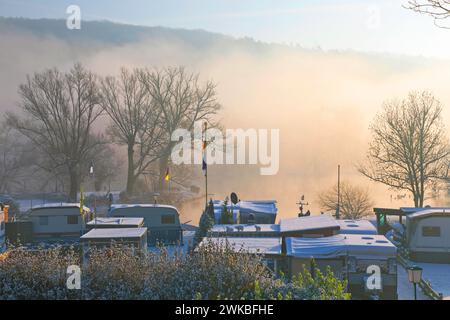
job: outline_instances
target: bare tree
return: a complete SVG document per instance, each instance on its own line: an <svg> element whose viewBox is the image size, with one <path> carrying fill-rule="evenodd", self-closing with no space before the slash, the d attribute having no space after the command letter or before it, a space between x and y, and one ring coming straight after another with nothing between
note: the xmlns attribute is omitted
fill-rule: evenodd
<svg viewBox="0 0 450 320"><path fill-rule="evenodd" d="M409 0L405 7L416 12L429 15L429 16L433 17L435 23L438 27L445 28L450 28L450 26L445 26L440 22L450 17L450 0Z"/></svg>
<svg viewBox="0 0 450 320"><path fill-rule="evenodd" d="M31 151L30 145L16 136L11 128L5 123L0 129L0 193L10 193L14 188L21 187L22 182L21 180L25 177L24 173L27 168L33 164L33 156L30 151Z"/></svg>
<svg viewBox="0 0 450 320"><path fill-rule="evenodd" d="M364 175L374 181L382 183L392 188L400 190L406 190L412 193L415 207L423 207L426 191L447 177L449 161L450 149L441 115L442 107L439 101L429 92L421 93L410 93L408 97L402 101L392 101L385 103L383 111L377 115L370 127L374 139L370 142L367 157L367 162L359 167L359 171Z"/></svg>
<svg viewBox="0 0 450 320"><path fill-rule="evenodd" d="M340 186L340 214L343 219L359 219L370 214L373 206L373 203L370 197L367 189L357 186L351 184L343 181ZM336 184L332 188L318 195L319 204L322 210L335 212L338 204L338 188Z"/></svg>
<svg viewBox="0 0 450 320"><path fill-rule="evenodd" d="M165 140L159 163L159 173L160 189L164 189L164 183L163 178L169 163L170 154L176 142L171 141L171 136L176 129L183 128L188 130L192 130L196 121L207 121L212 127L217 125L214 119L221 107L217 100L216 88L216 84L209 80L203 85L199 83L199 75L194 73L189 73L182 67L177 68L169 68L161 70L148 71L148 75L145 79L154 102L162 112L162 120Z"/></svg>
<svg viewBox="0 0 450 320"><path fill-rule="evenodd" d="M123 145L127 146L127 155L128 165L126 190L129 195L133 193L136 180L141 175L148 169L150 165L160 157L160 150L162 142L162 136L164 132L161 128L161 109L153 103L152 97L149 93L146 83L150 82L149 73L136 69L131 73L122 67L119 78L111 77L107 77L101 81L101 105L110 117L112 121L108 129L110 135L117 144Z"/></svg>
<svg viewBox="0 0 450 320"><path fill-rule="evenodd" d="M7 113L7 120L12 127L16 129L33 142L35 146L47 155L51 161L53 168L63 168L67 170L70 182L69 196L71 201L76 201L78 191L80 183L80 165L85 159L90 150L102 142L100 136L93 134L93 128L94 122L100 115L102 111L98 104L99 100L97 83L95 75L83 68L80 64L76 64L70 71L63 73L54 68L40 73L35 73L32 77L28 76L25 84L20 85L19 92L21 99L20 106L23 112L22 116L12 113Z"/></svg>

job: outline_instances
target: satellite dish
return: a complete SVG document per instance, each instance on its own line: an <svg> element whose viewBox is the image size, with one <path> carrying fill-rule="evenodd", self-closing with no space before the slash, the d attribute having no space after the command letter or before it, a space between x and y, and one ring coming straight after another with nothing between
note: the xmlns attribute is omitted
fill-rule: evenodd
<svg viewBox="0 0 450 320"><path fill-rule="evenodd" d="M238 197L236 193L234 192L232 192L230 196L231 201L235 206L238 202Z"/></svg>

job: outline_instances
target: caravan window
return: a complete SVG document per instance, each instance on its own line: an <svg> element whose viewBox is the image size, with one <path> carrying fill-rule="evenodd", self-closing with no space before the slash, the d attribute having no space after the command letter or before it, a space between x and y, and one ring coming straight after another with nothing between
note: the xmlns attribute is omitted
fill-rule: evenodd
<svg viewBox="0 0 450 320"><path fill-rule="evenodd" d="M426 226L422 227L422 236L427 237L440 237L441 233L440 227L430 226Z"/></svg>
<svg viewBox="0 0 450 320"><path fill-rule="evenodd" d="M78 215L73 215L71 216L67 216L67 224L78 224Z"/></svg>
<svg viewBox="0 0 450 320"><path fill-rule="evenodd" d="M40 216L39 219L39 224L42 225L48 225L48 216Z"/></svg>
<svg viewBox="0 0 450 320"><path fill-rule="evenodd" d="M171 214L172 215L162 215L161 218L161 223L164 224L175 224L175 215Z"/></svg>

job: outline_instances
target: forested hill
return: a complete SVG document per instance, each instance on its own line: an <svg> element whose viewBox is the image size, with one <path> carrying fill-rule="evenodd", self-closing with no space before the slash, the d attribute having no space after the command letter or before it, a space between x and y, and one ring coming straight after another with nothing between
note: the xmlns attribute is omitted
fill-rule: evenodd
<svg viewBox="0 0 450 320"><path fill-rule="evenodd" d="M109 21L82 21L81 30L71 30L67 28L65 20L45 19L9 18L0 17L0 32L22 32L39 37L52 37L69 42L75 43L80 42L91 42L100 43L106 45L122 45L145 40L156 40L181 42L200 49L209 48L216 44L224 44L233 47L246 47L246 49L261 49L270 45L255 41L249 38L237 39L225 35L199 30L176 29L158 26L154 27L131 25L111 22Z"/></svg>

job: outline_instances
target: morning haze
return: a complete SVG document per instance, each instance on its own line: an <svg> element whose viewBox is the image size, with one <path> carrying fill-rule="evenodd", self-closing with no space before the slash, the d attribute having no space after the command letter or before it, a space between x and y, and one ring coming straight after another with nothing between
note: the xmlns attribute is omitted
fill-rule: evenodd
<svg viewBox="0 0 450 320"><path fill-rule="evenodd" d="M200 31L130 26L105 22L83 22L81 30L66 30L64 20L2 19L0 21L0 86L2 90L0 105L2 112L15 109L18 101L17 87L26 80L26 75L52 67L68 70L75 62L81 62L84 66L101 75L116 75L121 67L164 67L181 65L192 71L199 72L202 80L212 80L217 83L218 98L223 107L220 117L223 128L244 128L280 129L280 170L275 176L260 176L258 166L210 166L209 171L209 192L214 193L216 198L222 199L233 190L243 199L276 199L279 203L279 217L295 216L297 211L296 201L303 193L311 203L312 212L317 213L321 210L316 202L317 193L335 183L337 164L341 165L343 179L368 187L378 206L396 207L411 203L407 200L391 202L391 195L397 194L382 186L371 183L357 172L356 165L364 159L369 139L369 123L387 99L404 97L412 90L429 90L447 107L450 103L450 92L448 88L450 73L450 60L376 54L314 50L259 42ZM185 210L183 220L193 219L197 222L200 210L191 206ZM444 122L450 120L449 110L444 107ZM193 184L203 187L200 173ZM99 126L105 126L106 119L101 119Z"/></svg>

